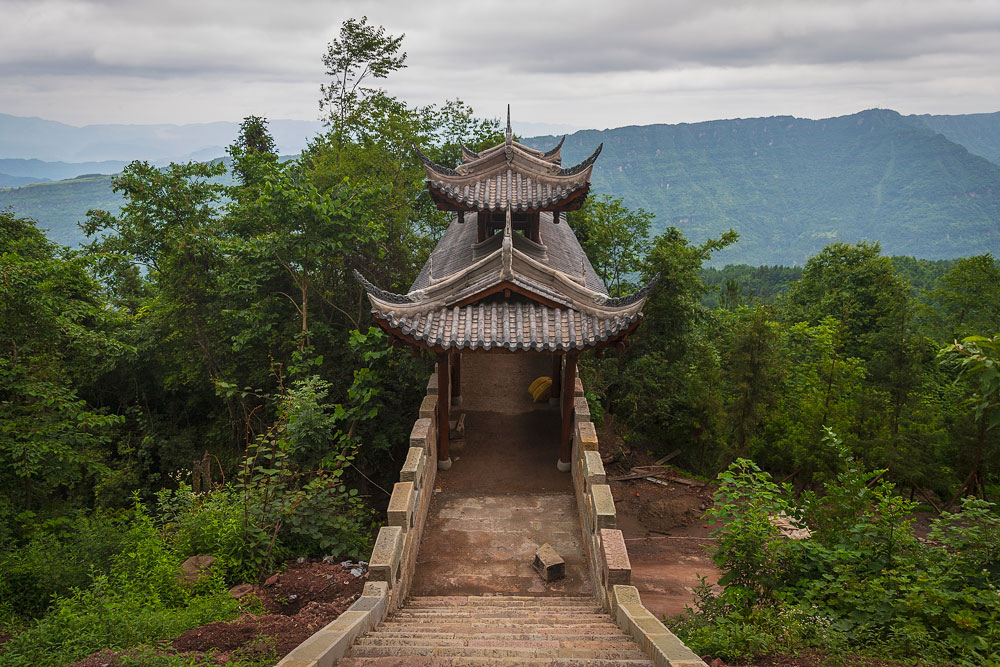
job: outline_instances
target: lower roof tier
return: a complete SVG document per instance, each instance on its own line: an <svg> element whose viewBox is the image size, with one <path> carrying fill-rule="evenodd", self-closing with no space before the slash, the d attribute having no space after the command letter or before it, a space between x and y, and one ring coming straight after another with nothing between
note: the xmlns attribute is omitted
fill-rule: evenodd
<svg viewBox="0 0 1000 667"><path fill-rule="evenodd" d="M573 309L548 307L528 300L495 299L464 306L448 307L403 316L373 309L374 318L385 329L410 343L440 350L493 350L559 352L588 349L614 343L629 333L638 323L642 313L623 314L605 318Z"/></svg>

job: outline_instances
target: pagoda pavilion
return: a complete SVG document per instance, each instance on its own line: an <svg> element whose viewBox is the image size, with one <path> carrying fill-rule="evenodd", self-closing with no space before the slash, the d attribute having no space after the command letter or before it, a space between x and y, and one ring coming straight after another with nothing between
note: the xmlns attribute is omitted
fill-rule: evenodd
<svg viewBox="0 0 1000 667"><path fill-rule="evenodd" d="M356 273L369 297L375 322L395 341L436 353L438 386L438 466L449 469L449 405L461 399L461 356L474 353L523 353L552 355L552 398L560 401L562 426L558 449L560 470L569 471L571 457L574 393L578 355L587 349L623 348L640 321L646 297L656 281L629 295L612 299L565 220L565 212L580 209L589 192L591 172L603 145L577 166L561 167L561 150L564 139L546 153L512 140L509 107L505 142L478 153L462 146L463 163L454 169L436 164L417 151L424 165L428 190L438 208L456 214L406 295L383 291ZM525 387L511 387L511 391L526 391Z"/></svg>

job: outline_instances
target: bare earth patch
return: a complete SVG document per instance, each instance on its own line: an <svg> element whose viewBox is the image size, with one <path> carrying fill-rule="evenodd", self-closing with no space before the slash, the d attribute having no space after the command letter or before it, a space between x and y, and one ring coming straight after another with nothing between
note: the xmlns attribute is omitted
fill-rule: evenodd
<svg viewBox="0 0 1000 667"><path fill-rule="evenodd" d="M721 575L707 554L713 542L703 514L710 505L715 486L692 479L686 484L662 478L665 485L642 478L630 480L610 481L615 476L628 474L633 466L653 465L655 459L645 452L624 450L610 420L597 430L602 456L607 459L614 457L605 467L617 509L617 525L624 535L632 567L632 583L639 591L642 602L651 612L659 616L675 616L694 601L693 590L702 575L714 584ZM685 477L679 471L676 477Z"/></svg>

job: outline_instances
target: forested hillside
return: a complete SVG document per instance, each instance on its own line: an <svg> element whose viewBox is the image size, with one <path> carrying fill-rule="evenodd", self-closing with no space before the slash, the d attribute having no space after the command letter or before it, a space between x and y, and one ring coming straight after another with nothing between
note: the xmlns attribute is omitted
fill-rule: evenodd
<svg viewBox="0 0 1000 667"><path fill-rule="evenodd" d="M49 183L33 183L16 188L0 189L0 210L9 209L18 214L36 220L52 241L69 246L78 246L87 240L80 226L85 220L88 209L116 210L123 202L123 196L112 191L110 175L93 174Z"/></svg>
<svg viewBox="0 0 1000 667"><path fill-rule="evenodd" d="M988 159L996 164L1000 164L1000 112L957 115L912 115L907 118L945 136L950 140L966 147L970 152Z"/></svg>
<svg viewBox="0 0 1000 667"><path fill-rule="evenodd" d="M319 102L331 125L296 159L281 159L265 118L247 116L226 151L230 159L159 166L138 160L110 179L114 200L96 200L107 176L21 188L17 196L83 188L77 201L93 195L84 226L96 241L78 249L57 244L19 211L0 211L0 667L67 665L103 649L134 653L122 664L263 667L277 662L275 637L248 631L257 653L184 654L169 642L190 629L260 610L252 595L236 600L229 587L257 581L300 557L338 560L370 554L375 510L386 506L435 357L394 346L371 321L369 303L352 273L359 269L386 290L405 292L450 218L430 201L415 144L439 165L456 166L464 144L478 151L505 136L496 120L478 118L461 101L415 107L355 78L375 61L385 74L406 66L400 40L362 19L350 19L323 57L331 73ZM622 464L635 452L666 458L714 489L712 556L724 577L695 591L697 606L669 623L694 650L737 664L776 664L770 658L810 653L821 664L1000 666L1000 336L1000 264L987 250L996 236L996 166L889 111L821 121L779 118L576 133L568 142L566 164L605 139L599 183L605 188L647 183L641 205L690 206L678 215L699 240L613 197L595 195L566 219L615 297L659 277L627 346L579 357L591 415L612 437ZM847 220L933 251L975 249L953 262L890 256L876 243L838 243ZM716 234L750 211L796 203L824 213L808 235L803 206L777 226ZM736 266L702 272L710 261L735 257L781 257L781 245L790 247L802 266ZM211 574L190 587L177 575L180 564L193 555L216 558ZM795 542L781 536L779 518L810 534Z"/></svg>
<svg viewBox="0 0 1000 667"><path fill-rule="evenodd" d="M780 117L581 131L567 137L563 163L576 163L603 141L604 150L594 169L595 189L622 197L629 206L643 208L657 215L654 230L675 226L696 242L734 228L742 237L738 246L719 254L713 263L800 264L830 241L881 241L885 252L937 259L1000 250L1000 167L926 128L920 127L891 110L873 110L843 117L815 120ZM533 147L551 146L555 137L529 139Z"/></svg>

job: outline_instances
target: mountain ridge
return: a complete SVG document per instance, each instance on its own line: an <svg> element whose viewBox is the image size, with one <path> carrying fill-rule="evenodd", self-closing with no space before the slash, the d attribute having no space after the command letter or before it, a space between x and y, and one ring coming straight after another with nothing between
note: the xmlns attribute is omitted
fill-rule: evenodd
<svg viewBox="0 0 1000 667"><path fill-rule="evenodd" d="M583 159L602 141L605 147L593 170L594 191L621 196L630 207L640 206L655 214L654 232L676 225L695 243L733 228L742 235L738 244L718 254L717 263L800 264L830 241L879 240L887 253L942 259L1000 250L1000 167L913 119L889 110L867 110L852 115L815 120L783 116L671 125L631 126L602 131L582 131L566 136L562 159L566 166ZM549 136L522 140L529 146L545 150L559 139Z"/></svg>
<svg viewBox="0 0 1000 667"><path fill-rule="evenodd" d="M599 142L606 146L593 171L594 192L620 195L630 207L642 206L655 214L654 233L675 225L696 243L734 227L742 237L736 245L717 254L713 264L800 264L830 241L879 240L887 253L942 260L989 251L1000 256L1000 166L981 155L992 151L994 131L1000 137L1000 113L971 115L967 125L959 117L903 116L894 111L874 109L850 115L816 120L786 116L623 127L606 130L581 130L568 135L563 150L563 164L569 166L590 154ZM45 187L0 190L0 209L9 205L52 229L50 237L71 245L83 241L76 224L88 209L113 205L120 201L106 187L108 178L49 183ZM526 145L547 149L558 140L552 135L522 139ZM932 127L935 123L972 145L962 145ZM60 168L72 172L79 163L63 163ZM4 165L13 162L0 160L0 173L6 173ZM99 171L89 166L76 174Z"/></svg>

